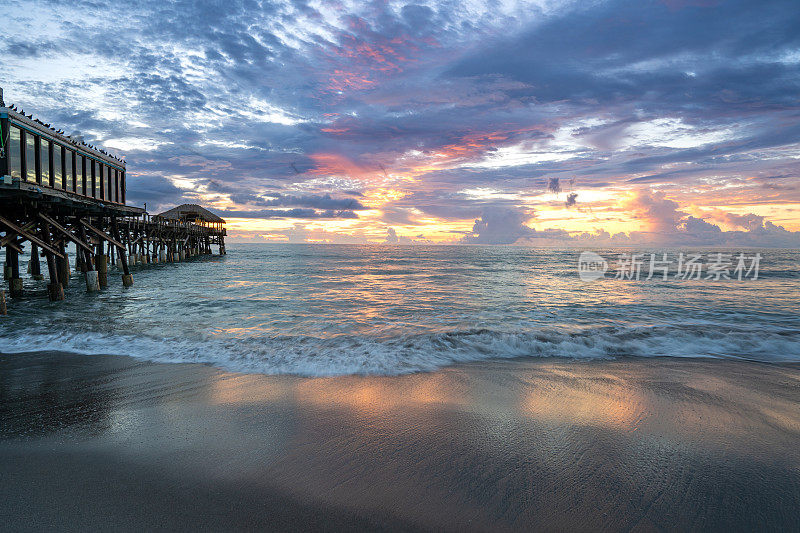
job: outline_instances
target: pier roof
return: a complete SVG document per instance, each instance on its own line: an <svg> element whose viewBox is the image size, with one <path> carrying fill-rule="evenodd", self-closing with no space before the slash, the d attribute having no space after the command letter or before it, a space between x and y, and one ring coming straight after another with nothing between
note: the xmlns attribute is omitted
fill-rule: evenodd
<svg viewBox="0 0 800 533"><path fill-rule="evenodd" d="M202 207L196 204L183 204L161 213L157 216L168 219L181 220L185 220L189 218L194 219L198 218L206 222L219 223L225 223L224 219Z"/></svg>

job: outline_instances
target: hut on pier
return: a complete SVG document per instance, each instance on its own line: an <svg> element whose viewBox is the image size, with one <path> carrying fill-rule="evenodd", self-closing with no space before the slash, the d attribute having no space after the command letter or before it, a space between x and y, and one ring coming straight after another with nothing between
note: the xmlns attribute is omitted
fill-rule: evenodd
<svg viewBox="0 0 800 533"><path fill-rule="evenodd" d="M177 220L183 222L188 222L199 225L209 227L216 230L222 230L225 223L224 219L197 204L183 204L156 215L159 217L168 220Z"/></svg>
<svg viewBox="0 0 800 533"><path fill-rule="evenodd" d="M200 243L201 253L211 253L211 244L218 244L221 256L225 254L225 247L224 243L225 227L224 229L225 220L204 208L196 204L183 204L161 213L153 217L155 222L189 225L203 230L203 236Z"/></svg>

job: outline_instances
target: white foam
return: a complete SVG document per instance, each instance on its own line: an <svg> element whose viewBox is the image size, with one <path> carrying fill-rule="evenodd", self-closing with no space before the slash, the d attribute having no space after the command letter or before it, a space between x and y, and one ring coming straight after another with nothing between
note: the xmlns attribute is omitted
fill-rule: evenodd
<svg viewBox="0 0 800 533"><path fill-rule="evenodd" d="M735 330L710 326L689 325L681 326L594 328L577 331L544 330L524 332L507 332L475 330L381 338L348 335L323 338L293 336L234 338L211 335L196 339L67 332L42 333L33 328L0 335L0 352L9 353L55 350L86 354L121 354L159 362L188 362L209 363L229 371L272 374L295 374L305 376L328 376L352 374L393 375L432 370L457 363L503 358L532 357L563 357L586 360L622 357L708 357L737 358L771 362L800 361L800 332L793 330Z"/></svg>

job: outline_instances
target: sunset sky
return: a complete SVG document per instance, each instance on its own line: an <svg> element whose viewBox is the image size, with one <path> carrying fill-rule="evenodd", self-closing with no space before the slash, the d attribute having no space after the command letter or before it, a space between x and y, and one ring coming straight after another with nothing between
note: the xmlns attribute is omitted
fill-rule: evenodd
<svg viewBox="0 0 800 533"><path fill-rule="evenodd" d="M664 0L660 1L406 2L229 1L225 2L16 2L11 0L0 48L5 101L127 159L129 202L155 213L181 203L201 203L227 219L232 241L442 243L565 245L597 243L800 246L800 10L796 1Z"/></svg>

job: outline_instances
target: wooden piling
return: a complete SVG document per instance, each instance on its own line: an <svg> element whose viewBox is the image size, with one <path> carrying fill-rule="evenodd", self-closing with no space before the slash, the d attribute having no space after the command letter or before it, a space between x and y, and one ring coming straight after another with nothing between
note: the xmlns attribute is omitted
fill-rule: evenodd
<svg viewBox="0 0 800 533"><path fill-rule="evenodd" d="M94 267L91 253L85 248L81 247L80 249L83 255L84 269L84 276L86 284L87 292L96 292L100 290L98 276L98 274ZM85 227L81 224L79 231L81 240L84 244L89 245Z"/></svg>
<svg viewBox="0 0 800 533"><path fill-rule="evenodd" d="M7 248L7 256L11 269L9 283L9 292L12 297L18 297L23 295L23 283L20 276L19 265L19 252L12 248Z"/></svg>
<svg viewBox="0 0 800 533"><path fill-rule="evenodd" d="M9 281L13 275L11 275L12 269L12 262L11 255L13 251L10 241L6 246L6 252L4 266L4 281Z"/></svg>
<svg viewBox="0 0 800 533"><path fill-rule="evenodd" d="M95 257L95 264L98 275L98 281L100 289L104 289L108 287L108 268L107 257L104 252L104 242L102 239L98 239L97 250Z"/></svg>
<svg viewBox="0 0 800 533"><path fill-rule="evenodd" d="M69 283L70 271L68 258L66 250L66 245L62 242L59 247L59 251L63 254L63 258L56 258L56 262L58 270L58 279L62 286L63 287L67 287Z"/></svg>
<svg viewBox="0 0 800 533"><path fill-rule="evenodd" d="M122 279L124 287L128 287L133 285L133 278L130 272L125 253L124 248L118 248L117 250L122 268L123 268L123 274ZM121 241L120 234L116 218L112 217L112 229L114 238L118 241Z"/></svg>
<svg viewBox="0 0 800 533"><path fill-rule="evenodd" d="M37 280L43 280L43 276L41 272L40 258L40 254L39 247L35 244L31 244L30 272L32 279Z"/></svg>
<svg viewBox="0 0 800 533"><path fill-rule="evenodd" d="M64 300L64 293L62 285L59 281L58 270L56 263L56 258L50 246L51 242L51 234L50 225L46 222L42 224L42 240L48 246L45 250L48 268L50 282L48 285L48 293L50 301L55 301Z"/></svg>
<svg viewBox="0 0 800 533"><path fill-rule="evenodd" d="M6 316L7 314L7 309L5 292L4 290L0 290L0 316Z"/></svg>

